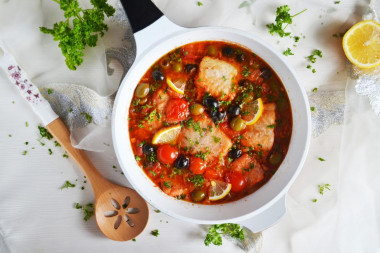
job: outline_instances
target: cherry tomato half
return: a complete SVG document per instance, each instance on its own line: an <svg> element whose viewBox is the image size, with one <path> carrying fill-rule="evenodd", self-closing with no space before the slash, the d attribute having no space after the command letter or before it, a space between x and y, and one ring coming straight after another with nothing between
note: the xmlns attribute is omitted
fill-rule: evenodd
<svg viewBox="0 0 380 253"><path fill-rule="evenodd" d="M190 160L190 171L194 173L195 174L202 174L204 173L206 168L206 164L201 158L193 157Z"/></svg>
<svg viewBox="0 0 380 253"><path fill-rule="evenodd" d="M168 144L160 145L157 151L157 154L159 161L165 164L171 164L175 161L178 156L178 150L174 147Z"/></svg>
<svg viewBox="0 0 380 253"><path fill-rule="evenodd" d="M231 184L231 191L236 193L241 191L246 187L247 183L242 173L235 171L231 172L226 173L225 180L226 178L226 182Z"/></svg>
<svg viewBox="0 0 380 253"><path fill-rule="evenodd" d="M179 98L174 98L169 101L166 107L166 113L167 121L172 122L176 122L181 121L186 119L189 114L188 102L186 100Z"/></svg>

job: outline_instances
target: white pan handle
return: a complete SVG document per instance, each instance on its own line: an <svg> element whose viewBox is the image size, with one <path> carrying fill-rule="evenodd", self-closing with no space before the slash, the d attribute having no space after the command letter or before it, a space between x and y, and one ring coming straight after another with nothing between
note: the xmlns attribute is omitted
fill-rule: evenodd
<svg viewBox="0 0 380 253"><path fill-rule="evenodd" d="M271 206L266 210L250 219L241 222L241 224L249 229L253 232L255 233L260 232L272 226L278 222L284 215L286 211L286 207L285 202L286 198L286 194L278 200Z"/></svg>
<svg viewBox="0 0 380 253"><path fill-rule="evenodd" d="M156 42L169 35L177 31L184 30L187 28L176 25L165 16L162 16L152 24L140 31L134 34L136 43L137 50L136 54L136 58L140 56L145 50Z"/></svg>

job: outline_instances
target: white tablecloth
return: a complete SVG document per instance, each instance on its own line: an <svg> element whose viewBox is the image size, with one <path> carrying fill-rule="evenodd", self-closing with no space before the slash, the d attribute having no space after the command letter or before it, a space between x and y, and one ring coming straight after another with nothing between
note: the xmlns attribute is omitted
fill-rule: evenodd
<svg viewBox="0 0 380 253"><path fill-rule="evenodd" d="M225 239L222 247L204 246L203 240L206 233L201 226L180 221L156 212L151 208L150 219L146 229L134 242L114 242L104 237L98 229L93 218L84 223L82 213L74 208L74 202L86 203L94 201L93 193L88 183L84 183L83 174L71 160L62 157L63 150L49 141L42 147L38 141L39 135L37 127L40 123L27 104L9 83L4 73L0 70L0 113L1 117L0 134L0 252L109 252L125 251L134 252L215 252L241 252L238 247ZM334 125L317 137L312 139L309 153L303 169L288 194L287 201L288 211L282 220L276 225L263 232L264 240L262 252L380 252L379 216L380 206L373 201L379 188L363 188L363 184L353 185L354 190L341 182L344 166L348 167L364 158L372 161L362 169L358 163L358 177L367 177L361 181L368 181L372 187L379 174L364 173L367 168L379 167L373 150L379 150L379 145L367 146L380 136L378 132L371 132L364 138L359 138L359 133L351 133L350 122L346 122L346 126ZM207 25L226 26L246 30L259 36L281 52L290 47L295 55L286 57L296 71L306 91L310 92L315 86L320 91L345 90L347 77L346 62L341 46L341 39L332 36L344 31L361 18L362 10L368 5L367 1L342 0L338 5L331 1L255 1L203 0L200 7L195 0L156 0L155 2L172 21L184 26L191 27ZM59 76L54 81L54 66L49 75L39 74L38 68L46 62L56 63L57 68L62 68L60 52L55 55L43 55L44 48L52 45L42 45L34 51L27 47L28 37L6 37L10 47L25 66L32 80L46 83L59 80L81 83L96 81L96 76L70 80L67 76ZM295 48L293 39L269 35L265 25L274 21L276 6L289 4L292 14L307 8L306 12L296 17L289 30L302 38ZM28 34L28 19L44 19L23 9L22 0L0 2L0 13L7 7L17 5L15 18L5 25L6 20L1 20L0 36L9 36L11 27L24 28L23 34ZM113 152L101 153L88 152L89 156L104 176L119 184L128 185L126 179L122 176ZM379 124L379 119L372 114L365 97L356 98L354 93L349 93L351 101L361 104L361 114L352 120L359 120L366 124ZM315 49L323 50L323 57L314 64L315 74L306 68L308 55ZM331 184L331 190L321 196L318 191L318 184ZM77 184L75 188L60 190L66 179ZM110 94L116 87L106 87L97 91L102 94ZM360 142L355 153L346 148ZM149 233L158 228L160 235L156 238ZM47 1L41 1L40 8L52 5ZM51 24L54 19L50 17L44 24ZM326 161L320 162L317 157L323 157ZM51 156L48 151L49 147L54 152ZM84 68L91 68L91 62ZM365 224L372 221L365 230ZM21 47L29 50L18 51ZM351 195L354 202L348 201ZM24 149L29 152L23 156ZM373 155L367 157L366 151Z"/></svg>

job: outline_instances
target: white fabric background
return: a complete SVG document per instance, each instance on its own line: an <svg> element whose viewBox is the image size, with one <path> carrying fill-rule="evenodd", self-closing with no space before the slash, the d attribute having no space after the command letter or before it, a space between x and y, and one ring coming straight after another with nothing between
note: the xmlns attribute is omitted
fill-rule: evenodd
<svg viewBox="0 0 380 253"><path fill-rule="evenodd" d="M83 185L83 173L69 160L62 158L63 151L49 142L43 147L37 142L38 134L36 126L40 123L28 106L18 95L17 91L10 86L4 73L0 70L0 123L0 238L3 238L4 244L0 240L0 252L6 252L2 247L6 247L12 252L115 252L121 250L133 252L145 252L153 250L160 252L225 252L240 252L239 248L226 240L221 248L203 246L204 230L199 226L182 222L151 210L151 217L146 229L136 242L114 242L104 238L97 228L93 218L87 223L83 222L81 213L73 208L73 203L93 201L93 194L88 183ZM347 106L345 126L333 126L317 138L312 139L309 155L302 171L289 192L287 199L287 214L279 223L264 232L263 252L380 252L379 200L376 196L379 191L379 152L380 120L372 112L365 97L358 97L354 91L352 82L348 82L346 94ZM156 0L155 2L170 19L181 25L190 27L207 25L228 26L255 33L281 52L290 46L295 55L287 58L298 74L305 89L309 92L316 86L320 90L344 90L346 83L346 62L341 46L341 39L333 38L332 34L343 32L360 18L369 1L342 1L337 5L332 1L254 1L202 0L204 5L199 7L194 0ZM38 26L52 24L60 15L53 1L38 1L14 0L0 2L0 38L8 45L36 85L70 82L90 87L102 95L114 93L118 82L107 80L105 59L101 41L96 50L89 50L83 67L74 72L67 70L56 44L37 30ZM307 12L295 18L290 30L297 35L305 35L294 49L292 40L270 35L264 25L273 22L276 7L287 3L295 13L308 7ZM114 154L110 153L88 153L103 175L120 184L129 185L118 169L114 170L112 166L117 164ZM315 49L322 49L323 55L314 66L318 72L314 75L306 68L307 62L306 58ZM75 181L79 182L77 188L60 191L60 186L67 180ZM319 195L317 186L328 182L333 187L323 196ZM152 229L159 229L161 235L157 238L149 234ZM53 148L53 156L49 155L47 148ZM20 154L25 150L29 151L25 157ZM326 161L320 162L317 157L323 157ZM87 188L83 191L79 190L81 185ZM315 198L319 199L315 204L311 201ZM24 127L27 120L29 127Z"/></svg>

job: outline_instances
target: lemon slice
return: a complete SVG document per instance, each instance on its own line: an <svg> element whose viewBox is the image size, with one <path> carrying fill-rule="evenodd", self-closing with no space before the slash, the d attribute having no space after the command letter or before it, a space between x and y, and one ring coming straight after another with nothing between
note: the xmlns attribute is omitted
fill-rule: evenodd
<svg viewBox="0 0 380 253"><path fill-rule="evenodd" d="M356 24L347 31L344 36L342 42L344 51L346 55L350 62L357 66L361 68L371 68L380 65L380 24L372 20L366 20L368 21L363 21Z"/></svg>
<svg viewBox="0 0 380 253"><path fill-rule="evenodd" d="M246 125L251 125L257 122L258 120L261 116L264 108L263 103L261 98L259 98L255 100L247 103L242 106L242 111L241 109L242 114L241 118L245 120L246 121Z"/></svg>
<svg viewBox="0 0 380 253"><path fill-rule="evenodd" d="M186 84L186 80L182 79L180 79L173 81L168 77L166 80L168 86L176 92L183 95L184 93L185 88Z"/></svg>
<svg viewBox="0 0 380 253"><path fill-rule="evenodd" d="M224 182L216 180L212 180L211 183L209 198L210 201L216 201L224 198L230 192L231 188L231 184Z"/></svg>
<svg viewBox="0 0 380 253"><path fill-rule="evenodd" d="M152 142L154 144L155 144L174 143L176 140L181 130L181 126L182 125L178 124L177 125L161 129L154 135Z"/></svg>

